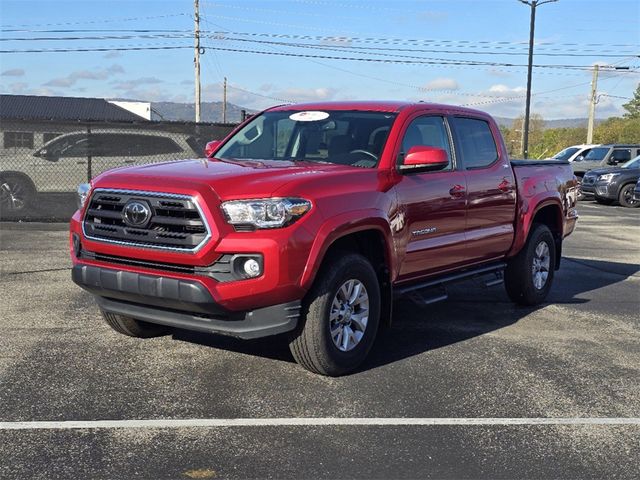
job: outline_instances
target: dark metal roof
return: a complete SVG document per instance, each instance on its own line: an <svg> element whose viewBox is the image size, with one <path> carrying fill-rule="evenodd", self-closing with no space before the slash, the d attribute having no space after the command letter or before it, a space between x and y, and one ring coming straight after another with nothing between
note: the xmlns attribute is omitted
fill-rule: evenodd
<svg viewBox="0 0 640 480"><path fill-rule="evenodd" d="M4 120L10 119L23 120L63 120L86 121L146 121L146 119L113 104L103 99L95 98L85 98L0 94L0 118Z"/></svg>

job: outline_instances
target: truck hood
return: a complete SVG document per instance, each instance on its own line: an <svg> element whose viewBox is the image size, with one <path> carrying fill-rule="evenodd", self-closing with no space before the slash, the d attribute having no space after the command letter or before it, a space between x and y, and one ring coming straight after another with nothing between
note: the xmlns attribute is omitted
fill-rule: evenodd
<svg viewBox="0 0 640 480"><path fill-rule="evenodd" d="M363 172L361 168L341 165L310 162L301 162L262 160L223 161L216 159L202 159L200 160L185 160L114 169L103 173L94 180L94 186L104 188L119 188L142 189L157 191L164 191L164 186L175 187L180 190L187 189L199 190L204 185L210 187L222 201L227 199L269 197L286 184L302 178L307 179L311 176L329 176L351 171Z"/></svg>

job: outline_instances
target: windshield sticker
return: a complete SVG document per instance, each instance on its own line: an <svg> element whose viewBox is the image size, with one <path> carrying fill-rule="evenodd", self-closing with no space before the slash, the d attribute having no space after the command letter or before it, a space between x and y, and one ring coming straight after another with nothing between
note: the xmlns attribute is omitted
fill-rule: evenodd
<svg viewBox="0 0 640 480"><path fill-rule="evenodd" d="M325 120L330 116L327 112L319 111L303 111L301 112L297 112L289 116L290 119L294 121L305 121L307 122Z"/></svg>

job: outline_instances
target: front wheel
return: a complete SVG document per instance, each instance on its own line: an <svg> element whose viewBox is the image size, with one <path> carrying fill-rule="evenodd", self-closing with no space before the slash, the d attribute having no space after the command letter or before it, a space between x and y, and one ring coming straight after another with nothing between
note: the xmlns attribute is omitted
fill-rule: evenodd
<svg viewBox="0 0 640 480"><path fill-rule="evenodd" d="M634 199L634 194L635 184L628 184L624 186L620 191L618 200L619 200L620 205L630 208L635 208L640 207L640 201Z"/></svg>
<svg viewBox="0 0 640 480"><path fill-rule="evenodd" d="M36 192L31 182L26 178L20 175L10 173L0 174L0 210L6 213L21 213L27 210L34 198Z"/></svg>
<svg viewBox="0 0 640 480"><path fill-rule="evenodd" d="M315 373L331 376L343 375L357 368L364 361L374 342L379 324L381 299L379 283L375 271L367 259L358 254L348 253L333 259L333 263L324 267L315 282L306 299L300 325L291 338L290 349L295 360L303 367Z"/></svg>
<svg viewBox="0 0 640 480"><path fill-rule="evenodd" d="M507 293L513 302L523 305L535 305L544 301L552 285L556 260L556 245L552 234L547 226L540 224L534 224L524 247L516 256L509 260L505 273L505 285Z"/></svg>

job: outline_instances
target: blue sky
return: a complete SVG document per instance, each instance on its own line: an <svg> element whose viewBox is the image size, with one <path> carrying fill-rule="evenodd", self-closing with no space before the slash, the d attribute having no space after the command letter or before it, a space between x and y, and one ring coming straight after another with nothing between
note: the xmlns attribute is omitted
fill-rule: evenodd
<svg viewBox="0 0 640 480"><path fill-rule="evenodd" d="M423 0L401 1L311 0L229 0L201 1L203 101L222 100L222 77L227 76L229 101L255 110L286 101L361 99L421 100L470 105L496 115L514 117L523 113L527 68L501 64L526 65L530 8L516 0ZM193 100L193 20L193 0L48 0L1 0L0 5L2 50L16 50L177 47L173 49L76 52L0 53L0 90L4 93L99 97L189 102ZM560 67L534 67L532 111L548 119L586 117L591 77L590 65L596 64L630 67L631 71L603 69L599 79L597 116L603 118L622 113L621 106L640 83L640 2L636 0L561 0L537 8L535 64ZM334 57L358 58L362 61L338 59Z"/></svg>

